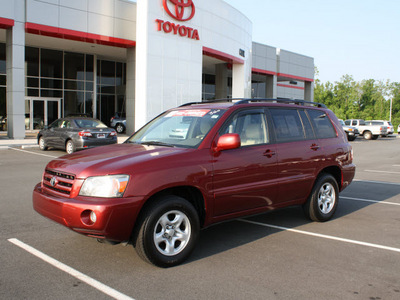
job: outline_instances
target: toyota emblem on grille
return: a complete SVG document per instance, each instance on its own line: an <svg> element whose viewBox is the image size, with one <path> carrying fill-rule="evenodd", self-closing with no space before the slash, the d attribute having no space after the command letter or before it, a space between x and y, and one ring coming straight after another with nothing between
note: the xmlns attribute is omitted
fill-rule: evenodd
<svg viewBox="0 0 400 300"><path fill-rule="evenodd" d="M58 182L56 178L57 177L52 177L50 181L51 186L54 187Z"/></svg>

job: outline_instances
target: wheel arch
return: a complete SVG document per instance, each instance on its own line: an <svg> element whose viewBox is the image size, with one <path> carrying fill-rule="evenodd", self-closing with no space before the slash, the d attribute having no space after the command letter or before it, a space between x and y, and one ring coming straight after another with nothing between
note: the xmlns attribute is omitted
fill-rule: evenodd
<svg viewBox="0 0 400 300"><path fill-rule="evenodd" d="M341 169L337 166L331 166L324 168L318 175L316 180L323 174L328 174L332 175L335 179L338 185L339 189L340 192L341 190L343 185L343 181L342 178L343 178Z"/></svg>
<svg viewBox="0 0 400 300"><path fill-rule="evenodd" d="M162 198L166 196L177 196L182 198L192 204L196 211L199 217L200 223L201 228L205 221L206 212L205 211L205 200L201 192L198 188L191 186L175 186L177 187L168 188L160 191L149 197L140 210L137 216L133 229L131 237L131 240L134 244L135 240L135 236L138 231L143 217L146 213L149 208Z"/></svg>

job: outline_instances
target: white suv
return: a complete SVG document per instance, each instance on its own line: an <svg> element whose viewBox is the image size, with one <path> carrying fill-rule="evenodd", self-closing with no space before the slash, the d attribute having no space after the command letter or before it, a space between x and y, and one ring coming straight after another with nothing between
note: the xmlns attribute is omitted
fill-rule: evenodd
<svg viewBox="0 0 400 300"><path fill-rule="evenodd" d="M394 133L394 127L390 121L380 120L374 120L370 121L365 121L368 122L373 122L370 124L375 125L380 125L387 126L387 135L390 135Z"/></svg>

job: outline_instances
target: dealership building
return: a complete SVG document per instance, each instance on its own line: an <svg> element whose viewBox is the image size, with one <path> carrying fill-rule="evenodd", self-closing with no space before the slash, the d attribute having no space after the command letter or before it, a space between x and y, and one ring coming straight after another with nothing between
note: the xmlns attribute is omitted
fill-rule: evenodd
<svg viewBox="0 0 400 300"><path fill-rule="evenodd" d="M0 130L6 130L8 137L13 139L25 137L25 131L39 128L49 124L57 118L73 114L88 114L108 124L115 113L126 113L128 135L165 110L189 102L223 98L287 98L313 100L314 60L308 56L253 42L252 37L253 24L245 15L222 0L76 0L0 0L0 114L2 121Z"/></svg>

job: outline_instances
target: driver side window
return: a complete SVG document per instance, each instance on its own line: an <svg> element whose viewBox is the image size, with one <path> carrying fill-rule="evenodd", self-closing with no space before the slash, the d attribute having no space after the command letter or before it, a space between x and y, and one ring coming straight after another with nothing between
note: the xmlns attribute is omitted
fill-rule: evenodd
<svg viewBox="0 0 400 300"><path fill-rule="evenodd" d="M232 133L236 133L240 135L241 141L241 146L245 146L266 144L269 142L267 126L265 115L263 111L257 110L250 110L248 111L240 112L235 115L226 125L222 133L223 134Z"/></svg>

